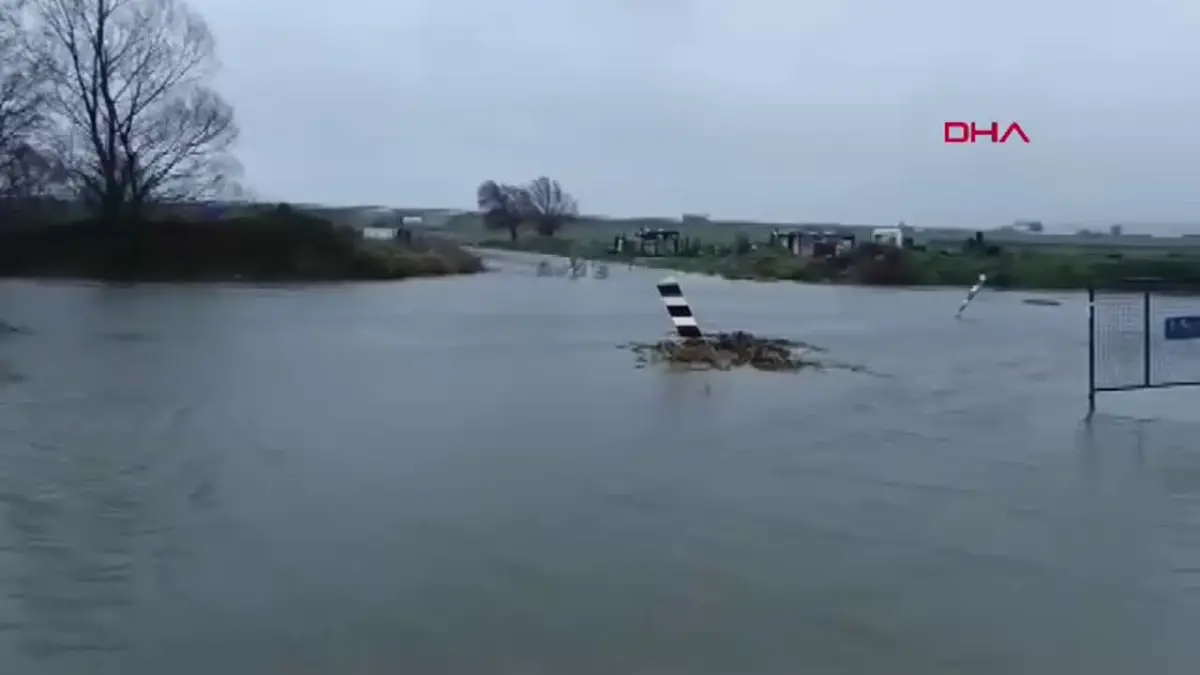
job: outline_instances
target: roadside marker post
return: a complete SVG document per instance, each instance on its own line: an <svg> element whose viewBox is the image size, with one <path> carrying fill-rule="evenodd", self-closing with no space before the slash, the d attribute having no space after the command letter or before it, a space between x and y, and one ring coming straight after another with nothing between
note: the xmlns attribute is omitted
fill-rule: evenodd
<svg viewBox="0 0 1200 675"><path fill-rule="evenodd" d="M965 310L971 302L982 289L987 281L987 276L984 274L980 274L977 283L970 288L966 297L960 306L956 314L956 318L960 318Z"/></svg>
<svg viewBox="0 0 1200 675"><path fill-rule="evenodd" d="M657 288L666 308L669 317L678 336L687 339L703 339L704 336L677 280L673 277L668 277L657 283Z"/></svg>
<svg viewBox="0 0 1200 675"><path fill-rule="evenodd" d="M704 341L712 355L714 365L722 369L727 368L722 363L715 347L707 338L701 330L689 304L684 296L680 285L674 277L668 277L657 283L657 289L666 309L676 334L680 337L686 339L698 339Z"/></svg>

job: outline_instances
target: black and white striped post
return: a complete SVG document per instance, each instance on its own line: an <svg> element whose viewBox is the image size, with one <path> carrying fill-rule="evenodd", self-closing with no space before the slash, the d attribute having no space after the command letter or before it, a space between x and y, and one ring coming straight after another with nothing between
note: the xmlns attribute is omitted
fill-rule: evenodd
<svg viewBox="0 0 1200 675"><path fill-rule="evenodd" d="M657 283L657 289L663 301L670 319L678 336L683 338L702 339L704 336L677 280L673 277L668 277Z"/></svg>
<svg viewBox="0 0 1200 675"><path fill-rule="evenodd" d="M965 310L971 302L982 289L987 282L987 278L986 274L980 274L977 283L972 286L968 291L967 295L961 304L956 314L956 318L960 318Z"/></svg>
<svg viewBox="0 0 1200 675"><path fill-rule="evenodd" d="M678 336L685 339L698 339L703 341L708 347L712 357L712 364L716 367L723 370L728 369L729 364L722 361L714 345L704 334L701 330L689 304L683 294L679 282L673 277L668 277L657 283L657 288L666 308L669 317Z"/></svg>

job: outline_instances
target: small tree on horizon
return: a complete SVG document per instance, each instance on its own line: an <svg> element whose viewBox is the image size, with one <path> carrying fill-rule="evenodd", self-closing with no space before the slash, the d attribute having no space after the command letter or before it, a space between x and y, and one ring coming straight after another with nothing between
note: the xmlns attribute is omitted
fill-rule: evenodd
<svg viewBox="0 0 1200 675"><path fill-rule="evenodd" d="M530 210L527 193L519 187L490 180L486 180L477 187L477 206L482 216L484 225L486 229L508 231L511 241L517 241L519 229L523 222L525 216Z"/></svg>
<svg viewBox="0 0 1200 675"><path fill-rule="evenodd" d="M529 212L527 218L533 222L538 233L544 236L554 236L568 221L577 217L579 213L577 201L570 194L563 190L559 181L543 176L535 179L524 189L528 197L526 206Z"/></svg>

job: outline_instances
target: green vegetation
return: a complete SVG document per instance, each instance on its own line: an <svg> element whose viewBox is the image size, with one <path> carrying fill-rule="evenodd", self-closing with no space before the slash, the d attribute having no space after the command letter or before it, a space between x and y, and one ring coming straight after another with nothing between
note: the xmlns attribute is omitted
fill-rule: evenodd
<svg viewBox="0 0 1200 675"><path fill-rule="evenodd" d="M995 246L957 251L904 250L871 244L861 245L850 254L824 260L795 256L779 248L752 247L743 233L730 245L683 246L686 255L636 258L638 264L740 279L772 280L906 286L971 286L981 273L989 275L989 285L996 288L1075 289L1115 283L1129 277L1156 277L1179 284L1200 284L1200 253L1146 253L1043 249L1006 250ZM515 241L485 240L480 246L612 260L634 260L629 254L615 255L608 250L610 242L568 239L560 237L528 237Z"/></svg>
<svg viewBox="0 0 1200 675"><path fill-rule="evenodd" d="M1200 254L1153 254L1064 252L1049 250L1000 251L993 255L979 255L967 253L904 251L895 274L896 283L916 285L943 285L968 286L975 282L979 274L987 274L990 286L998 288L1055 289L1080 289L1092 285L1100 286L1116 284L1129 277L1157 277L1169 282L1184 284L1200 284Z"/></svg>
<svg viewBox="0 0 1200 675"><path fill-rule="evenodd" d="M450 243L418 240L410 242L364 241L355 230L337 227L320 218L298 214L283 205L263 215L210 222L166 221L144 222L131 225L106 226L95 220L64 224L34 224L0 229L0 277L68 277L136 281L194 281L217 280L294 281L393 279L477 272L482 270L482 261Z"/></svg>

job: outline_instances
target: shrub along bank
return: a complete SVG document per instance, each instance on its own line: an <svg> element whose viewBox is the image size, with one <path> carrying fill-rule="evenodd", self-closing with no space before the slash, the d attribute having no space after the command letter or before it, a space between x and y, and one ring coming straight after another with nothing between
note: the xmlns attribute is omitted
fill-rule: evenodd
<svg viewBox="0 0 1200 675"><path fill-rule="evenodd" d="M1191 285L1200 284L1200 253L1143 254L1124 252L1057 251L1053 249L1010 251L992 247L980 251L945 252L923 251L865 244L848 254L830 259L813 259L792 255L780 249L728 247L723 254L694 253L682 256L637 258L637 264L742 279L908 286L971 286L981 274L988 274L990 286L998 288L1076 289L1117 283L1128 277L1157 277L1169 282ZM575 241L557 237L530 237L513 242L486 241L479 246L514 249L558 255L572 255L597 259L632 260L632 256L612 254L604 242Z"/></svg>
<svg viewBox="0 0 1200 675"><path fill-rule="evenodd" d="M355 230L336 227L328 221L281 207L263 215L212 222L160 221L115 225L86 221L63 224L4 224L0 229L0 277L67 277L139 281L259 280L264 281L314 281L392 279L478 272L484 269L479 259L449 242L419 241L404 245L392 242L364 241Z"/></svg>

